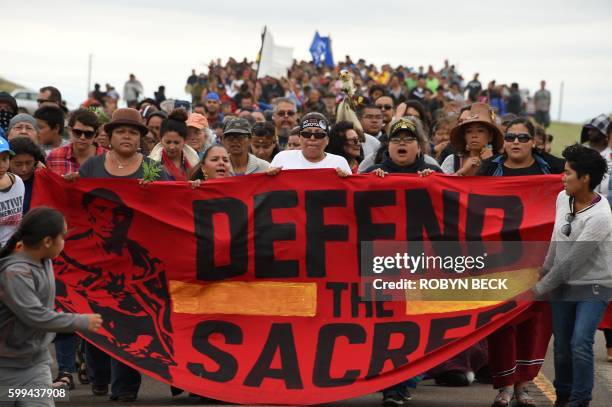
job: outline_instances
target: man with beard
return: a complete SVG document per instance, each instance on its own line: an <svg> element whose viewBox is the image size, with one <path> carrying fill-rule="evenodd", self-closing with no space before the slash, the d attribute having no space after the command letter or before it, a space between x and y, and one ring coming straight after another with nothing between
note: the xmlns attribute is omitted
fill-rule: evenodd
<svg viewBox="0 0 612 407"><path fill-rule="evenodd" d="M133 210L125 205L119 196L107 189L98 188L83 195L82 205L89 217L90 229L69 237L64 250L56 263L58 294L61 303L67 310L89 308L104 316L104 322L98 334L92 334L88 337L99 346L107 349L123 359L150 371L167 380L171 380L169 367L176 365L173 359L172 327L170 321L170 303L166 277L160 260L152 257L139 243L128 238L128 234L134 215ZM108 385L111 381L111 400L126 401L135 401L140 385L140 374L135 370L113 358L99 349L88 344L86 351L87 364L92 382L92 390L95 395L105 395L108 391ZM81 257L85 254L96 262L85 263Z"/></svg>
<svg viewBox="0 0 612 407"><path fill-rule="evenodd" d="M272 119L274 123L279 140L279 144L282 150L287 143L288 138L292 128L297 127L298 119L297 110L295 102L288 98L276 98L273 103L273 114Z"/></svg>

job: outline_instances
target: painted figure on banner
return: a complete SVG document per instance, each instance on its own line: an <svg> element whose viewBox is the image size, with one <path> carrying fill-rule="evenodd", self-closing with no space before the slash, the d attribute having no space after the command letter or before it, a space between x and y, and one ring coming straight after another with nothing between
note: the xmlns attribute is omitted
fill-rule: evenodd
<svg viewBox="0 0 612 407"><path fill-rule="evenodd" d="M107 189L97 188L83 195L82 206L88 215L89 227L86 231L79 230L66 239L66 247L56 262L58 297L63 306L70 310L87 308L102 315L104 322L101 330L92 339L100 346L111 345L117 356L158 374L167 380L171 379L169 367L175 366L170 315L171 310L167 282L162 262L153 256L137 242L127 237L134 215L133 210L124 204L118 195ZM88 253L88 258L96 260L91 263L82 258L82 253Z"/></svg>

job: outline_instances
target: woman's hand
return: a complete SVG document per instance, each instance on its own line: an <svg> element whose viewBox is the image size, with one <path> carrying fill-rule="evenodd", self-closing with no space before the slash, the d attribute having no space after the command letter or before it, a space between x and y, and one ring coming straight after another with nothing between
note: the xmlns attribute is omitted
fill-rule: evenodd
<svg viewBox="0 0 612 407"><path fill-rule="evenodd" d="M465 159L464 160L463 165L459 171L457 171L456 175L465 176L470 176L475 174L477 169L481 166L481 159L477 157L470 157Z"/></svg>
<svg viewBox="0 0 612 407"><path fill-rule="evenodd" d="M434 146L434 152L438 154L439 153L443 151L449 144L451 142L447 141L444 141Z"/></svg>
<svg viewBox="0 0 612 407"><path fill-rule="evenodd" d="M64 180L65 180L68 182L73 182L77 180L80 177L78 173L74 172L72 173L68 173L64 175L63 176Z"/></svg>
<svg viewBox="0 0 612 407"><path fill-rule="evenodd" d="M270 167L266 170L266 174L269 176L275 176L279 174L281 172L282 168L283 167Z"/></svg>
<svg viewBox="0 0 612 407"><path fill-rule="evenodd" d="M396 109L395 118L398 119L402 118L406 113L407 107L406 103L403 102L399 104Z"/></svg>
<svg viewBox="0 0 612 407"><path fill-rule="evenodd" d="M341 178L345 178L350 176L351 174L344 171L340 168L336 168L336 172L339 177Z"/></svg>
<svg viewBox="0 0 612 407"><path fill-rule="evenodd" d="M384 178L388 173L381 169L382 168L378 168L374 170L371 173L381 178Z"/></svg>
<svg viewBox="0 0 612 407"><path fill-rule="evenodd" d="M424 177L428 176L433 173L436 172L431 169L423 169L425 170L419 171L416 173L420 176L418 177Z"/></svg>
<svg viewBox="0 0 612 407"><path fill-rule="evenodd" d="M493 156L493 153L491 149L485 147L481 152L480 155L481 160L485 160Z"/></svg>
<svg viewBox="0 0 612 407"><path fill-rule="evenodd" d="M200 186L202 181L198 179L199 180L188 181L191 188L191 189L195 189L199 187Z"/></svg>

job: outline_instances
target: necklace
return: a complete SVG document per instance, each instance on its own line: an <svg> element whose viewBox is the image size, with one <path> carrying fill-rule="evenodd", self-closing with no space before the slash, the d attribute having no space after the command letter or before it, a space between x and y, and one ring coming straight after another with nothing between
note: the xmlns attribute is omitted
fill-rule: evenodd
<svg viewBox="0 0 612 407"><path fill-rule="evenodd" d="M117 154L114 151L113 153L113 157L114 159L117 163L117 168L119 169L123 169L130 164L134 156L133 156L129 159L128 163L125 164L120 161Z"/></svg>

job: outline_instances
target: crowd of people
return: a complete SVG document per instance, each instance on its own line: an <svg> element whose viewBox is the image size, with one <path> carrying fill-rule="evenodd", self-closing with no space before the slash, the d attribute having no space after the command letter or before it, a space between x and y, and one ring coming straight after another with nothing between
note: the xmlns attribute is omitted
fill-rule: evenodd
<svg viewBox="0 0 612 407"><path fill-rule="evenodd" d="M104 92L98 84L78 110L64 112L60 90L50 86L40 89L39 108L32 116L19 112L15 99L0 92L0 126L5 134L0 139L0 243L6 247L1 256L13 256L17 241L37 259L54 257L65 232L57 228L33 231L32 224L48 212L29 210L36 171L45 167L71 182L79 178L131 178L143 181L186 181L189 188L197 188L207 180L261 173L274 176L287 169L333 168L341 178L364 173L379 177L395 173L410 173L425 177L435 172L456 176L523 176L563 173L565 189L557 199L558 213L552 240L574 241L586 236L606 242L612 241L612 178L612 123L604 113L584 125L578 144L565 148L562 159L551 154L552 137L547 133L551 96L544 83L531 99L514 83L507 87L491 82L483 88L476 73L468 83L447 60L441 69L376 66L348 58L333 68L296 61L285 78L257 78L256 64L246 61L212 62L207 73L192 72L185 85L187 100L167 98L163 85L149 99L133 73L124 86L123 99L127 107L120 107L120 94L108 83ZM546 302L534 302L530 318L507 326L425 375L444 385L468 385L475 380L490 382L498 391L493 407L508 407L514 400L518 406L536 406L526 387L540 371L552 331L555 336L555 354L557 406L586 406L589 402L593 385L593 338L608 301L589 301L553 306L553 318ZM93 394L105 395L112 380L111 399L123 401L136 400L141 374L116 360L104 368L76 362L77 341L73 333L58 335L55 343L59 373L52 383L56 387L75 388L75 373L81 382L91 382ZM535 292L542 296L564 285L598 284L612 289L610 255L600 246L578 266L591 269L590 277L565 275L560 253L548 256ZM382 391L384 406L401 406L411 397L408 388L417 378ZM0 290L0 361L6 358L3 332L10 317L3 309L20 310L6 290ZM95 315L74 319L57 317L56 330L95 329L101 323ZM608 360L612 363L612 314L609 310L601 326L605 332ZM355 96L347 96L339 72L349 73L355 86ZM28 341L29 352L41 352L49 338L42 339ZM337 114L341 101L354 107L354 119ZM97 361L91 346L84 346L85 360ZM22 271L0 273L0 284L12 284L6 279ZM45 238L52 242L51 248L38 248ZM590 230L596 218L598 231ZM37 369L26 374L42 374ZM106 373L92 374L98 368Z"/></svg>

